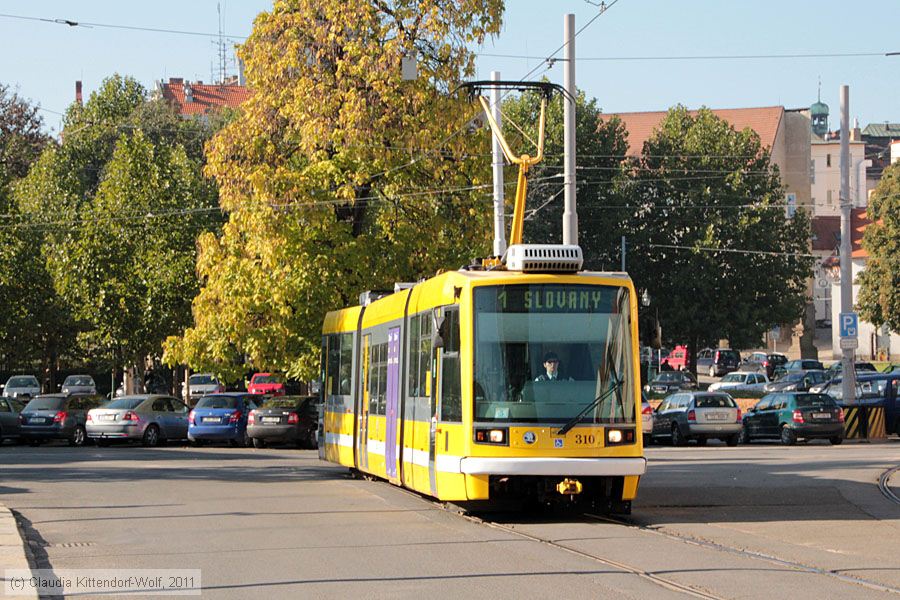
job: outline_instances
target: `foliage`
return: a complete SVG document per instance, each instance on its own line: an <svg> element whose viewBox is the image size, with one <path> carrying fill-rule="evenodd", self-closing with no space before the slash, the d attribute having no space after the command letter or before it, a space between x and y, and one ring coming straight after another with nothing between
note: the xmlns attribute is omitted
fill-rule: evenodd
<svg viewBox="0 0 900 600"><path fill-rule="evenodd" d="M182 362L235 379L248 368L285 371L293 376L311 378L318 370L321 322L326 311L353 304L361 290L392 287L394 281L414 280L486 253L489 247L490 162L470 155L471 148L488 146L484 132L474 142L462 132L474 108L448 92L473 71L474 57L467 48L499 30L502 0L280 0L270 12L258 16L251 36L240 50L252 94L241 115L219 134L210 147L208 172L219 182L221 206L230 214L221 236L203 235L197 268L203 287L193 304L194 326L165 344L168 363ZM418 58L418 79L403 82L399 65L404 53Z"/></svg>
<svg viewBox="0 0 900 600"><path fill-rule="evenodd" d="M863 247L869 254L865 268L856 281L860 284L858 307L862 318L878 326L885 324L895 333L900 333L900 163L896 163L883 170L882 178L869 201L868 216L873 222L864 230Z"/></svg>
<svg viewBox="0 0 900 600"><path fill-rule="evenodd" d="M16 190L16 200L36 231L44 232L43 255L55 288L78 323L79 337L84 354L134 364L144 356L158 352L163 339L186 325L190 315L190 300L198 289L194 267L197 234L214 229L219 220L214 187L202 175L203 145L213 132L202 122L182 119L163 101L148 101L146 91L133 79L116 75L106 80L83 107L74 103L67 112L61 146L48 148Z"/></svg>
<svg viewBox="0 0 900 600"><path fill-rule="evenodd" d="M727 337L734 348L754 347L771 326L796 320L801 315L812 261L808 258L809 218L801 209L790 219L785 219L785 205L777 167L770 164L768 150L761 147L757 134L748 128L739 132L705 108L694 114L679 106L672 109L645 145L624 190L631 196L628 267L638 289L647 289L669 340L689 343L694 371L697 349Z"/></svg>
<svg viewBox="0 0 900 600"><path fill-rule="evenodd" d="M7 215L0 229L0 351L6 370L31 368L33 362L42 358L45 365L52 362L52 356L58 347L65 343L65 336L60 335L61 324L67 321L64 313L59 312L55 295L41 257L38 231L16 226L17 209L11 198L14 187L51 140L42 130L43 122L38 113L38 108L20 97L6 86L0 83L0 213Z"/></svg>
<svg viewBox="0 0 900 600"><path fill-rule="evenodd" d="M602 122L596 99L587 100L583 91L576 95L576 154L578 166L576 192L579 227L578 241L585 255L585 267L589 269L608 269L617 263L619 239L622 234L621 210L612 210L623 202L614 187L614 180L620 174L627 147L624 125L616 117ZM564 207L563 164L564 140L564 105L561 97L556 97L547 107L545 134L545 159L529 171L529 184L526 202L526 223L523 239L530 243L562 243L562 218ZM535 154L536 148L528 145L528 141L537 142L541 98L535 93L527 93L503 102L503 113L509 122L503 126L514 152ZM506 168L504 172L507 179L507 198L514 198L517 168ZM517 129L522 132L518 135L509 133Z"/></svg>

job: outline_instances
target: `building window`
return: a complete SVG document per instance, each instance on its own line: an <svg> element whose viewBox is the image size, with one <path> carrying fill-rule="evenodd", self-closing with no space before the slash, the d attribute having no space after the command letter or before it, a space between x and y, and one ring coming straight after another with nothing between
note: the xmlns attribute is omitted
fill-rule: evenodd
<svg viewBox="0 0 900 600"><path fill-rule="evenodd" d="M826 167L831 167L831 155L830 153L826 155Z"/></svg>
<svg viewBox="0 0 900 600"><path fill-rule="evenodd" d="M827 190L827 198L826 202L828 206L832 206L833 204L833 197L832 190Z"/></svg>

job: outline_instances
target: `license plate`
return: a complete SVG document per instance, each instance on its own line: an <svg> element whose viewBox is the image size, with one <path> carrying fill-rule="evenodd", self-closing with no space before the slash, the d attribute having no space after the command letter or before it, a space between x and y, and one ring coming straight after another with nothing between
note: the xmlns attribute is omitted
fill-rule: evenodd
<svg viewBox="0 0 900 600"><path fill-rule="evenodd" d="M35 424L47 424L50 420L46 418L34 418L29 421L29 422Z"/></svg>
<svg viewBox="0 0 900 600"><path fill-rule="evenodd" d="M706 415L708 420L722 421L727 419L728 417L727 413L711 413Z"/></svg>
<svg viewBox="0 0 900 600"><path fill-rule="evenodd" d="M830 419L832 415L829 413L813 413L812 416L815 419Z"/></svg>
<svg viewBox="0 0 900 600"><path fill-rule="evenodd" d="M114 421L115 419L115 415L101 415L101 417L100 417L102 421Z"/></svg>
<svg viewBox="0 0 900 600"><path fill-rule="evenodd" d="M221 423L222 419L218 417L204 417L200 420L204 423Z"/></svg>
<svg viewBox="0 0 900 600"><path fill-rule="evenodd" d="M662 393L667 391L667 389L666 387L654 386L652 389L653 392L657 392Z"/></svg>
<svg viewBox="0 0 900 600"><path fill-rule="evenodd" d="M281 419L279 418L281 417L262 417L261 421L264 423L279 423Z"/></svg>

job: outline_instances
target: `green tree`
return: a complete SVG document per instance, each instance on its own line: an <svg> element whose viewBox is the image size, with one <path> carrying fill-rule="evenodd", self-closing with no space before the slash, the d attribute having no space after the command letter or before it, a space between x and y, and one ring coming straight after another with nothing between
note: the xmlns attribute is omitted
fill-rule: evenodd
<svg viewBox="0 0 900 600"><path fill-rule="evenodd" d="M802 314L812 259L808 258L809 218L802 209L787 220L778 168L770 164L768 149L761 147L757 134L748 128L739 132L706 108L693 115L681 106L673 108L643 147L641 158L632 166L632 175L625 187L631 198L628 269L639 289L648 289L668 340L688 344L691 351L691 370L696 372L696 350L726 337L736 349L754 346L773 325L795 322Z"/></svg>
<svg viewBox="0 0 900 600"><path fill-rule="evenodd" d="M470 150L488 144L483 131L474 142L464 134L464 125L476 113L471 105L448 93L473 70L474 58L468 47L499 31L502 0L282 0L257 18L251 36L240 50L253 96L245 104L243 114L217 136L210 148L208 172L219 182L221 206L230 214L221 236L203 236L198 268L203 287L194 304L194 326L166 343L166 359L235 378L251 367L285 371L294 376L311 378L317 371L321 324L326 311L355 303L361 290L390 288L395 281L414 280L489 252L490 165ZM401 60L405 55L418 59L418 78L412 82L401 79Z"/></svg>
<svg viewBox="0 0 900 600"><path fill-rule="evenodd" d="M41 153L53 140L43 132L43 122L38 113L38 108L11 91L7 86L0 84L0 213L7 215L0 227L0 354L5 370L32 369L37 363L52 370L58 350L65 345L68 319L55 294L40 253L41 232L20 224L17 206L12 198L15 187Z"/></svg>
<svg viewBox="0 0 900 600"><path fill-rule="evenodd" d="M900 333L900 164L895 163L883 171L882 178L872 196L867 211L872 224L867 227L863 239L863 247L869 254L865 269L857 278L860 288L857 305L862 318L878 326L886 324L892 332Z"/></svg>
<svg viewBox="0 0 900 600"><path fill-rule="evenodd" d="M163 101L148 100L145 90L133 79L116 75L106 80L83 107L74 103L67 113L60 146L48 148L16 189L17 203L29 220L25 225L44 232L43 256L54 286L77 321L80 345L85 355L108 360L113 365L141 365L143 356L159 352L162 340L182 329L190 319L190 302L198 288L195 269L197 235L215 228L221 219L212 182L202 176L204 142L213 132L204 122L182 119Z"/></svg>
<svg viewBox="0 0 900 600"><path fill-rule="evenodd" d="M578 241L585 255L585 268L598 270L614 268L617 263L619 239L622 234L623 199L614 186L615 181L622 171L627 145L624 125L616 118L602 120L596 99L587 100L583 91L576 95L576 154L578 166L576 192L579 227ZM564 209L563 163L564 155L564 106L561 98L557 97L548 105L545 130L545 160L529 171L529 185L526 200L526 222L524 238L528 243L562 243L562 217ZM537 139L541 97L535 93L528 93L504 101L503 112L508 123L504 128L515 153L517 147L534 155L536 149L528 143ZM507 198L513 197L517 170L507 168Z"/></svg>

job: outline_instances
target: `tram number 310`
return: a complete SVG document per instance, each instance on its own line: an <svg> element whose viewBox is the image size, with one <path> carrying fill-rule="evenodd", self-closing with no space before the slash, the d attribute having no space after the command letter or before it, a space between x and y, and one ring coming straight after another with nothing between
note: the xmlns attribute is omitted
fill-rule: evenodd
<svg viewBox="0 0 900 600"><path fill-rule="evenodd" d="M574 439L575 445L590 446L597 446L597 437L593 434L575 434Z"/></svg>

